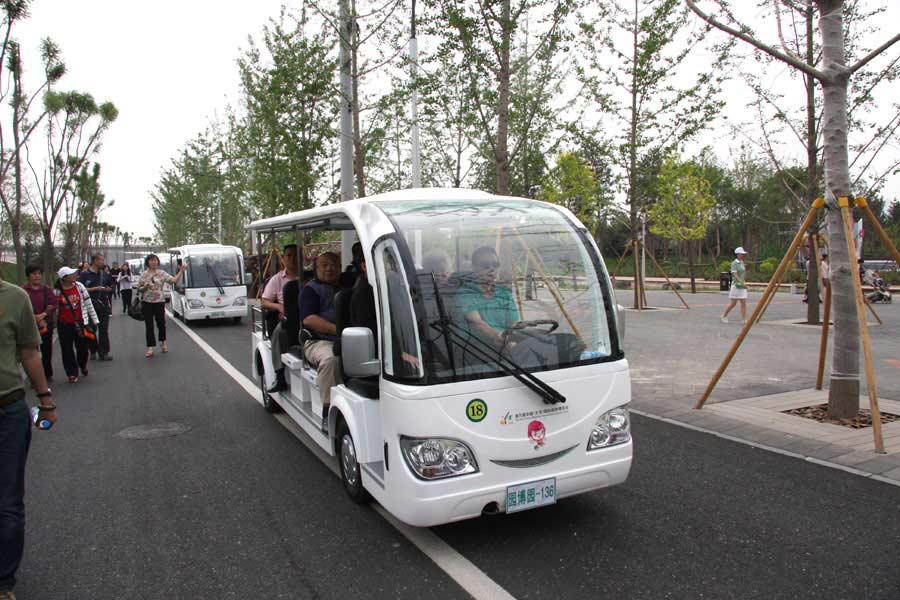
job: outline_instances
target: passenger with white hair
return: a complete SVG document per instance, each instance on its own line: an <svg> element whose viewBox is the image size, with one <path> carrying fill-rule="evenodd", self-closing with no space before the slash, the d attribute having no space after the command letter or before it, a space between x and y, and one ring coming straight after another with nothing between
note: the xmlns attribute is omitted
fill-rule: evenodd
<svg viewBox="0 0 900 600"><path fill-rule="evenodd" d="M427 252L423 259L423 271L432 273L437 284L440 286L447 284L451 273L451 258L445 250L441 249L437 249Z"/></svg>

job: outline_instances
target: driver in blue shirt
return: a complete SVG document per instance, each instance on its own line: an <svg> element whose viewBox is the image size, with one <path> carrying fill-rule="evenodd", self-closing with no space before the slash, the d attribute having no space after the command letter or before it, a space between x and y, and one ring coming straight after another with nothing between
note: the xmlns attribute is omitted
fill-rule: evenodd
<svg viewBox="0 0 900 600"><path fill-rule="evenodd" d="M471 330L477 335L498 349L502 348L504 343L502 333L512 324L520 320L519 312L512 294L509 288L496 282L497 274L500 264L499 258L495 250L487 245L476 249L472 255L472 264L474 272L473 280L462 284L458 294L458 304Z"/></svg>

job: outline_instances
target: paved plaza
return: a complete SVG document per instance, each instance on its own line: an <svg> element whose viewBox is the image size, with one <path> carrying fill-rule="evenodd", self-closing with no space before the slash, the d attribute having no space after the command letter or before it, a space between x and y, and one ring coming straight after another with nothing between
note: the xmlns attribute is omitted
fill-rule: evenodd
<svg viewBox="0 0 900 600"><path fill-rule="evenodd" d="M894 424L883 427L887 454L874 454L871 428L855 430L785 414L780 411L827 401L827 392L814 391L821 328L797 324L805 319L806 306L799 295L778 293L762 322L753 327L702 411L692 409L742 328L738 306L730 312L728 325L718 319L728 302L727 293L710 292L683 294L692 309L678 309L680 302L673 292L652 290L647 293L649 304L661 310L627 311L626 353L632 368L633 408L639 412L706 430L816 462L823 461L843 469L900 485L900 426ZM900 403L900 353L900 305L874 305L884 324L869 323L881 411L897 413ZM632 291L618 290L618 302L630 307ZM761 294L751 293L748 305L748 317ZM824 382L827 387L831 355L829 349ZM868 398L862 397L861 406L868 409ZM860 388L865 393L865 381Z"/></svg>

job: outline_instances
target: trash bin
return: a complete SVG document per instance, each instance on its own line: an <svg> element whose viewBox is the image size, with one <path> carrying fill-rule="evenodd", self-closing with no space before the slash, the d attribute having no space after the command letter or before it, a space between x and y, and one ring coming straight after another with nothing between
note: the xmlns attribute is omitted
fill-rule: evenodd
<svg viewBox="0 0 900 600"><path fill-rule="evenodd" d="M720 272L720 291L729 291L731 286L732 276L731 272Z"/></svg>

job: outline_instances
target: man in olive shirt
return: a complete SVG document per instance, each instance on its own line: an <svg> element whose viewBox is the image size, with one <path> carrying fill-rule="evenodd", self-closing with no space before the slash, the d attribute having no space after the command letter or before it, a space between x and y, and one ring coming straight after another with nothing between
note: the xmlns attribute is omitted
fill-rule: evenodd
<svg viewBox="0 0 900 600"><path fill-rule="evenodd" d="M25 389L19 368L20 361L37 392L41 419L56 422L56 414L51 393L47 385L38 348L41 340L27 293L19 287L0 280L0 598L14 598L12 592L15 582L15 575L22 557L25 530L24 493L25 467L32 426L28 406L25 399Z"/></svg>

